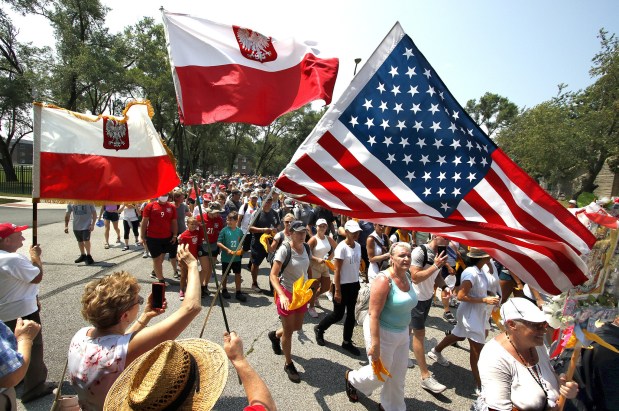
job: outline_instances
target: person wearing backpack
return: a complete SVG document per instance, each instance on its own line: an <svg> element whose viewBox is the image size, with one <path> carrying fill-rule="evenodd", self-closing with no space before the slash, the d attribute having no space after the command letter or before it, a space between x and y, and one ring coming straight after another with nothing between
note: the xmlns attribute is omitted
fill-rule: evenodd
<svg viewBox="0 0 619 411"><path fill-rule="evenodd" d="M305 304L295 310L288 310L292 300L293 283L302 277L308 278L311 274L310 263L310 252L308 245L304 243L306 232L306 226L299 220L291 222L291 243L285 242L276 252L270 274L270 281L275 291L275 303L282 325L278 330L268 332L274 354L279 355L284 354L285 358L284 370L292 382L299 383L300 377L291 357L291 351L292 335L294 331L299 331L302 327L307 305Z"/></svg>
<svg viewBox="0 0 619 411"><path fill-rule="evenodd" d="M309 306L308 312L312 318L317 318L318 314L315 310L314 306L320 294L327 292L330 288L331 283L331 279L328 268L325 261L333 257L334 251L337 245L334 239L326 235L328 227L328 222L324 219L318 219L316 222L317 233L307 242L312 252L311 262L312 274L318 281L318 287L315 288L314 295Z"/></svg>
<svg viewBox="0 0 619 411"><path fill-rule="evenodd" d="M355 324L355 307L360 288L359 279L359 270L361 259L361 248L357 240L362 229L357 222L349 219L344 226L346 239L337 245L335 252L335 264L333 301L334 305L333 312L325 317L314 329L317 345L325 346L324 333L329 327L342 319L346 312L346 318L344 322L342 348L355 356L360 356L360 350L352 343L352 336Z"/></svg>

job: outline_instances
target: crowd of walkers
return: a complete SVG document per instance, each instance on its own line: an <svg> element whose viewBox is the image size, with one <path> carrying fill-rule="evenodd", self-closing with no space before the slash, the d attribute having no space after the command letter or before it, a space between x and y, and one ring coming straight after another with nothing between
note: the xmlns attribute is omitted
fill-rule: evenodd
<svg viewBox="0 0 619 411"><path fill-rule="evenodd" d="M92 326L79 330L71 341L68 356L68 377L78 393L80 406L85 410L114 409L111 405L130 401L119 394L139 398L138 393L116 382L141 378L141 392L156 397L161 393L146 382L154 363L185 356L188 373L208 372L208 365L229 357L240 375L255 383L247 391L250 410L275 409L275 402L259 377L239 352L240 338L226 334L225 353L201 358L207 350L202 342L172 342L200 312L203 299L218 291L212 283L220 262L221 296L229 300L233 296L243 306L254 293L263 292L258 283L259 268L266 261L271 266L269 277L274 307L281 321L280 327L267 333L274 354L283 356L283 370L292 383L302 382L292 359L293 334L303 328L305 316L320 317L314 307L329 304L317 297L325 293L332 306L314 327L315 343L322 346L335 337L329 327L343 320L341 347L352 356L361 357L363 348L355 345L352 338L360 309L368 311L361 322L368 365L342 374L342 388L351 402L359 402L359 393L366 395L380 389L379 410L405 410L405 377L408 368L419 367L422 388L438 395L447 388L428 370L427 359L449 368L449 347L467 340L469 346L471 379L476 384L475 410L554 409L560 394L572 399L578 393L578 385L553 372L545 346L548 325L540 306L540 293L530 287L530 298L522 292L526 285L481 249L462 246L438 233L424 233L335 215L328 209L289 198L274 190L270 179L237 176L214 178L194 177L180 187L144 204L102 205L98 216L94 205L68 205L65 221L65 233L73 215L73 230L80 253L75 263L94 264L90 234L97 224L105 227L103 248L110 249L109 228L114 228L120 253L130 250L129 240L133 232L134 247L152 260L151 278L158 282L170 281L167 272L180 282L178 297L182 302L180 308L152 327L145 328L150 319L165 312L168 303L155 307L152 295L143 300L135 277L127 272L114 273L87 284L82 300L82 314ZM443 308L443 318L454 328L445 330L445 339L426 352L425 327L432 305ZM184 383L176 398L156 400L197 409L205 405L198 390L202 377ZM301 304L294 299L299 280L314 280L311 298ZM486 343L494 312L500 313L502 333ZM18 323L12 327L17 335L35 336L37 332ZM15 253L19 240L0 253ZM235 286L233 294L229 293L226 273ZM134 364L152 364L149 369L136 370ZM124 234L121 240L119 220L123 221ZM151 384L163 383L156 374ZM19 227L8 234L21 236ZM176 370L170 366L159 374Z"/></svg>

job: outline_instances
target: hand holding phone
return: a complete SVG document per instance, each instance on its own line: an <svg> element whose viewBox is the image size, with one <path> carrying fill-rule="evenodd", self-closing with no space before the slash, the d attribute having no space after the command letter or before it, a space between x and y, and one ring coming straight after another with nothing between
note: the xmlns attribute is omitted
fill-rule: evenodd
<svg viewBox="0 0 619 411"><path fill-rule="evenodd" d="M152 308L163 308L163 305L165 297L165 282L153 282L152 285Z"/></svg>

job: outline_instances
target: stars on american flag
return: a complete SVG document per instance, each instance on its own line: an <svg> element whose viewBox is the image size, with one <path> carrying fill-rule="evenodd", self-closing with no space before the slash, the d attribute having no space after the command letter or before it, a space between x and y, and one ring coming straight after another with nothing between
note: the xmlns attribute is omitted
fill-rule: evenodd
<svg viewBox="0 0 619 411"><path fill-rule="evenodd" d="M368 150L421 199L444 216L451 214L466 195L486 174L492 163L490 155L494 149L486 143L486 136L480 135L477 127L463 110L409 39L405 37L340 116L340 120Z"/></svg>

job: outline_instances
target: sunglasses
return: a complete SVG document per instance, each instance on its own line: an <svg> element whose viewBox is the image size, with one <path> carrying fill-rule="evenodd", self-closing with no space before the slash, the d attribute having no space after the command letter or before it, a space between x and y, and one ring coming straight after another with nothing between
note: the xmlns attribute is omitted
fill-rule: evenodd
<svg viewBox="0 0 619 411"><path fill-rule="evenodd" d="M137 302L132 303L129 307L130 308L137 304L138 305L143 305L144 301L145 301L143 297L138 295L138 297Z"/></svg>
<svg viewBox="0 0 619 411"><path fill-rule="evenodd" d="M527 327L535 330L540 331L544 330L548 328L548 323L546 322L538 323L534 323L529 321L523 320L513 320L523 324Z"/></svg>

